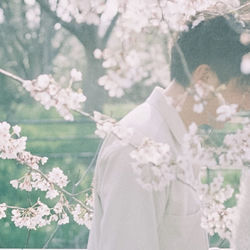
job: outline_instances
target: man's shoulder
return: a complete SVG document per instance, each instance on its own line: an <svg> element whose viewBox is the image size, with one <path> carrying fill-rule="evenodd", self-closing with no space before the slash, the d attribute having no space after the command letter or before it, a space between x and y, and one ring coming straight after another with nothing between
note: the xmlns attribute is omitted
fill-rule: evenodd
<svg viewBox="0 0 250 250"><path fill-rule="evenodd" d="M132 128L135 132L138 132L142 134L147 137L148 136L152 136L157 130L156 128L163 122L163 118L149 103L145 102L138 106L121 119L119 123L123 126L128 128Z"/></svg>

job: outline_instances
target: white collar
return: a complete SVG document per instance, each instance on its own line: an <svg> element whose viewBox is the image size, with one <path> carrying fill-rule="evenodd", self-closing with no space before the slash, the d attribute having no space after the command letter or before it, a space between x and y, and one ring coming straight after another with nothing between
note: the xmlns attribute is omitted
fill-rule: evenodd
<svg viewBox="0 0 250 250"><path fill-rule="evenodd" d="M179 114L174 107L169 104L166 97L164 93L164 89L159 87L155 87L155 88L151 94L147 99L146 102L154 107L161 115L164 119L173 135L178 143L179 143L181 146L184 135L188 132Z"/></svg>

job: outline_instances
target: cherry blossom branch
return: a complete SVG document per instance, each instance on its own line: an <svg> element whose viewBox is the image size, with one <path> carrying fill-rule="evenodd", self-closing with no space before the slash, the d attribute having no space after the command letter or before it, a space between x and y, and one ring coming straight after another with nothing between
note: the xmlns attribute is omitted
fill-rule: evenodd
<svg viewBox="0 0 250 250"><path fill-rule="evenodd" d="M92 209L86 206L85 205L84 203L79 200L80 199L75 198L75 194L73 194L69 192L63 188L59 187L58 185L51 182L45 174L41 171L37 169L32 169L34 168L29 167L31 170L35 172L40 174L47 182L56 186L58 190L65 194L69 196L76 202L79 204L85 209L90 212L92 212Z"/></svg>
<svg viewBox="0 0 250 250"><path fill-rule="evenodd" d="M228 14L235 12L236 12L245 8L249 6L250 6L250 2L249 2L245 4L244 4L239 7L232 10L227 13Z"/></svg>
<svg viewBox="0 0 250 250"><path fill-rule="evenodd" d="M23 84L25 81L25 80L20 77L17 76L7 71L0 68L0 74L4 75L11 78L12 79L18 82Z"/></svg>

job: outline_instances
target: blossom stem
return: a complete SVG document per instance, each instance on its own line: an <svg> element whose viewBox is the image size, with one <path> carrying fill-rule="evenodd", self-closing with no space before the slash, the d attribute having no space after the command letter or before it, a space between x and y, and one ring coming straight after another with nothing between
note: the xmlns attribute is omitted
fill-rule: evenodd
<svg viewBox="0 0 250 250"><path fill-rule="evenodd" d="M0 74L4 75L11 78L16 81L21 82L19 83L24 83L25 80L20 77L17 76L11 73L0 68Z"/></svg>
<svg viewBox="0 0 250 250"><path fill-rule="evenodd" d="M89 212L93 212L91 211L93 210L88 207L82 202L78 199L73 196L75 195L73 195L69 192L64 189L53 183L51 184L55 185L60 192L65 194L71 197L74 201L78 203L85 209ZM38 173L49 183L51 183L48 179L46 175L41 171L36 169L34 169L28 166L31 170Z"/></svg>
<svg viewBox="0 0 250 250"><path fill-rule="evenodd" d="M228 12L228 14L231 13L236 12L245 8L249 6L250 4L250 2L249 2L241 6L239 6L239 7L232 10L233 11Z"/></svg>
<svg viewBox="0 0 250 250"><path fill-rule="evenodd" d="M1 205L0 203L0 207L6 207L10 209L15 209L24 210L28 208L24 208L15 206L5 205Z"/></svg>

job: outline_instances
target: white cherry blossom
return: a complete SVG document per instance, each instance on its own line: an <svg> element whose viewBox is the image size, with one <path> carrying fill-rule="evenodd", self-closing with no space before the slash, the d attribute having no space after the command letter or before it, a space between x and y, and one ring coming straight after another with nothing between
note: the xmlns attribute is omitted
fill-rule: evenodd
<svg viewBox="0 0 250 250"><path fill-rule="evenodd" d="M48 180L53 183L57 185L62 188L66 186L67 186L68 182L68 178L63 172L60 168L56 167L57 168L53 168L52 171L49 172L48 176Z"/></svg>
<svg viewBox="0 0 250 250"><path fill-rule="evenodd" d="M70 73L71 77L71 78L73 82L80 81L82 80L82 74L79 70L78 72L75 68L73 68Z"/></svg>
<svg viewBox="0 0 250 250"><path fill-rule="evenodd" d="M6 212L5 212L7 209L6 203L2 203L1 205L0 203L0 219L7 217L6 216Z"/></svg>
<svg viewBox="0 0 250 250"><path fill-rule="evenodd" d="M4 23L5 19L4 12L2 8L0 8L0 24Z"/></svg>
<svg viewBox="0 0 250 250"><path fill-rule="evenodd" d="M221 238L225 238L231 241L232 237L233 221L235 216L235 212L236 212L235 208L225 208L224 202L231 198L234 192L231 186L227 185L226 187L223 187L224 178L219 174L218 176L214 178L210 185L206 184L202 184L200 187L200 198L203 206L202 213L202 217L201 226L211 235L218 233Z"/></svg>
<svg viewBox="0 0 250 250"><path fill-rule="evenodd" d="M223 122L229 119L235 114L236 114L238 107L238 105L236 104L231 104L229 105L221 105L221 106L217 108L216 113L217 113L217 117L216 119L217 121L221 121Z"/></svg>
<svg viewBox="0 0 250 250"><path fill-rule="evenodd" d="M146 138L142 143L142 145L132 152L130 155L133 160L132 167L136 176L136 180L141 184L143 188L150 190L159 190L163 188L168 185L171 181L176 179L176 169L174 164L171 164L172 157L172 153L168 144L158 143Z"/></svg>
<svg viewBox="0 0 250 250"><path fill-rule="evenodd" d="M49 75L39 75L38 78L32 81L24 81L23 86L30 94L34 99L42 104L48 111L51 107L55 107L59 114L66 120L73 120L74 118L71 112L74 110L78 110L81 109L81 105L86 101L86 97L80 90L77 92L72 89L71 86L67 88L63 88L59 87L55 80ZM81 72L77 71L74 68L71 72L72 81L79 81L81 78Z"/></svg>
<svg viewBox="0 0 250 250"><path fill-rule="evenodd" d="M250 74L250 53L247 54L242 57L241 66L241 71L242 73L247 75Z"/></svg>

